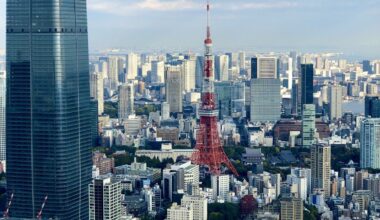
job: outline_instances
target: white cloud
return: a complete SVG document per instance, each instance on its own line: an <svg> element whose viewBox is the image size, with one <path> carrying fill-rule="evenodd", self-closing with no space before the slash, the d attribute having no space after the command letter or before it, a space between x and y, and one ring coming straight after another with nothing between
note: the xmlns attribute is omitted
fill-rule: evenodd
<svg viewBox="0 0 380 220"><path fill-rule="evenodd" d="M109 1L105 0L88 0L88 5L89 9L94 11L112 14L122 15L126 15L137 12L142 11L172 11L195 10L205 10L205 0L113 0ZM247 10L249 9L254 10L263 9L282 8L286 8L297 7L298 3L294 0L276 0L272 1L264 0L247 2L247 0L230 0L226 1L221 1L214 3L212 1L212 7L222 10L230 11L243 10Z"/></svg>
<svg viewBox="0 0 380 220"><path fill-rule="evenodd" d="M113 14L126 15L140 11L160 11L189 10L199 9L202 5L191 0L133 0L113 0L109 1L105 0L88 0L88 6L89 10Z"/></svg>
<svg viewBox="0 0 380 220"><path fill-rule="evenodd" d="M290 8L297 7L298 5L298 3L289 1L279 1L277 2L266 2L248 3L243 3L238 5L234 4L231 8L232 10L236 10L255 9L264 9L283 8Z"/></svg>
<svg viewBox="0 0 380 220"><path fill-rule="evenodd" d="M136 4L138 8L142 9L155 10L161 11L174 10L183 10L196 9L198 8L202 5L189 0L173 0L169 1L155 0L145 0L141 2Z"/></svg>

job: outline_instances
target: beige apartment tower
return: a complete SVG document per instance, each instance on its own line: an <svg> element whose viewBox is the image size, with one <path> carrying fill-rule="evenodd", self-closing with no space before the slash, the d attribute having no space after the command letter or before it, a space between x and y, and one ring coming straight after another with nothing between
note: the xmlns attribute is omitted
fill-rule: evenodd
<svg viewBox="0 0 380 220"><path fill-rule="evenodd" d="M281 210L280 217L281 215L281 220L303 220L303 200L300 198L285 198L280 201L281 205Z"/></svg>
<svg viewBox="0 0 380 220"><path fill-rule="evenodd" d="M330 182L331 160L331 148L329 145L325 144L314 144L311 148L311 171L312 175L311 177L312 185L312 189L323 189L325 198L328 198L330 195Z"/></svg>
<svg viewBox="0 0 380 220"><path fill-rule="evenodd" d="M165 90L166 96L166 102L169 103L171 113L175 113L182 112L183 108L182 97L182 90L183 92L182 85L183 85L182 80L182 70L181 66L172 66L166 68L165 72L166 92Z"/></svg>

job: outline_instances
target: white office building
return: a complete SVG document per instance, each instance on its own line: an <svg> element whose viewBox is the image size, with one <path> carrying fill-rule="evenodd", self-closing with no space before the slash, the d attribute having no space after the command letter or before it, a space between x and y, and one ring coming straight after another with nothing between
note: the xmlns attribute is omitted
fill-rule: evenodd
<svg viewBox="0 0 380 220"><path fill-rule="evenodd" d="M288 89L291 90L292 90L293 84L293 60L290 56L288 59L288 68L286 72L288 77Z"/></svg>
<svg viewBox="0 0 380 220"><path fill-rule="evenodd" d="M101 72L95 72L90 75L91 79L91 84L90 82L91 88L90 89L91 95L90 93L91 97L92 97L98 101L98 115L99 115L103 114L104 110L104 80L103 73Z"/></svg>
<svg viewBox="0 0 380 220"><path fill-rule="evenodd" d="M165 65L163 61L153 61L152 63L151 78L151 82L154 83L164 83L165 81Z"/></svg>
<svg viewBox="0 0 380 220"><path fill-rule="evenodd" d="M95 179L89 185L89 219L92 220L102 219L115 220L119 220L122 215L121 195L122 187L120 181L112 182L111 178L107 176L100 176Z"/></svg>
<svg viewBox="0 0 380 220"><path fill-rule="evenodd" d="M215 57L215 69L216 79L220 81L228 81L229 79L229 56L225 55L220 55Z"/></svg>
<svg viewBox="0 0 380 220"><path fill-rule="evenodd" d="M199 165L195 165L190 162L192 161L181 161L183 162L178 162L172 165L171 166L170 170L175 171L183 170L183 175L179 175L182 177L178 181L182 183L183 186L179 188L181 188L186 192L187 192L188 186L193 184L195 185L199 185Z"/></svg>
<svg viewBox="0 0 380 220"><path fill-rule="evenodd" d="M125 133L125 134L130 136L134 136L138 135L142 127L142 120L140 116L133 115L129 115L128 118L124 119L123 118L123 122Z"/></svg>
<svg viewBox="0 0 380 220"><path fill-rule="evenodd" d="M110 83L110 87L109 88L113 90L113 89L117 88L119 81L119 67L118 69L119 61L119 57L117 57L111 56L110 58L109 56L108 67L108 79Z"/></svg>
<svg viewBox="0 0 380 220"><path fill-rule="evenodd" d="M170 118L170 107L169 103L165 102L162 102L161 105L161 118L162 120L166 120Z"/></svg>
<svg viewBox="0 0 380 220"><path fill-rule="evenodd" d="M194 219L193 214L193 210L192 205L186 206L180 206L176 203L173 203L171 207L168 209L167 210L167 220L192 220Z"/></svg>
<svg viewBox="0 0 380 220"><path fill-rule="evenodd" d="M196 62L195 58L190 57L190 59L186 60L183 61L183 78L182 76L183 90L186 92L190 92L195 89L195 80L196 66Z"/></svg>
<svg viewBox="0 0 380 220"><path fill-rule="evenodd" d="M223 199L225 202L227 199L227 197L230 190L230 176L228 175L219 175L221 176L216 175L212 175L211 178L211 185L213 192L213 200L217 201L219 199Z"/></svg>
<svg viewBox="0 0 380 220"><path fill-rule="evenodd" d="M126 79L131 80L135 79L137 77L138 73L138 55L134 53L129 53L126 57L126 72L127 76Z"/></svg>
<svg viewBox="0 0 380 220"><path fill-rule="evenodd" d="M294 175L288 175L287 179L287 183L292 185L293 186L297 189L297 197L302 199L305 201L307 200L308 194L308 180L306 177L302 176L299 177Z"/></svg>
<svg viewBox="0 0 380 220"><path fill-rule="evenodd" d="M252 69L251 78L254 79L260 79L258 78L265 79L277 79L277 67L278 69L277 62L277 58L273 57L253 57L251 63L252 61Z"/></svg>
<svg viewBox="0 0 380 220"><path fill-rule="evenodd" d="M182 197L181 204L183 206L188 206L192 205L193 209L193 215L194 219L199 220L207 220L207 199L199 195L185 195Z"/></svg>
<svg viewBox="0 0 380 220"><path fill-rule="evenodd" d="M307 194L310 194L312 192L311 185L311 169L307 168L291 168L291 172L290 176L299 177L297 178L305 177L307 182ZM288 178L290 178L289 176L288 174Z"/></svg>

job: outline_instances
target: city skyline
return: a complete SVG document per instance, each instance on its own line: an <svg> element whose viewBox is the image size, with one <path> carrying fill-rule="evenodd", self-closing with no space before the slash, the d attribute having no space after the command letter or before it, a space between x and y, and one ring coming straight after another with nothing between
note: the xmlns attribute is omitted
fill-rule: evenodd
<svg viewBox="0 0 380 220"><path fill-rule="evenodd" d="M312 219L380 219L380 59L375 20L380 16L376 0L111 0L0 0L0 15L6 1L6 30L2 30L6 36L6 49L0 49L0 210L4 210L2 219L118 220L135 219L180 220L247 219L307 220Z"/></svg>
<svg viewBox="0 0 380 220"><path fill-rule="evenodd" d="M346 57L378 59L377 52L380 48L380 43L377 39L376 20L380 19L380 9L375 0L353 1L329 1L273 0L269 1L253 0L240 0L232 2L221 0L214 3L213 26L215 37L215 51L234 51L241 50L263 52L273 51L278 52L293 50L304 52L342 52ZM102 50L112 48L121 48L130 51L157 51L168 50L201 52L203 48L198 42L203 38L203 27L206 22L202 13L204 8L204 0L116 0L106 3L101 0L89 0L87 4L89 12L89 33L90 51ZM5 48L5 22L0 22L0 50ZM5 1L0 1L0 20L5 21ZM177 40L179 33L181 40Z"/></svg>

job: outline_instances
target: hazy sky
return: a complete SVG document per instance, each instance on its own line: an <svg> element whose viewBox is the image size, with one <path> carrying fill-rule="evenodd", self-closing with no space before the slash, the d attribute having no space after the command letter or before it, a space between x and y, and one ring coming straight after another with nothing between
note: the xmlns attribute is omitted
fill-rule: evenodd
<svg viewBox="0 0 380 220"><path fill-rule="evenodd" d="M348 55L353 55L372 58L380 58L380 7L379 0L212 0L212 33L216 50L278 51L294 50L316 52L324 51L343 52ZM88 0L89 29L90 49L123 48L137 51L186 50L198 51L202 49L202 43L205 33L205 13L204 0ZM4 48L5 42L4 32L5 24L5 0L0 0L0 48Z"/></svg>

